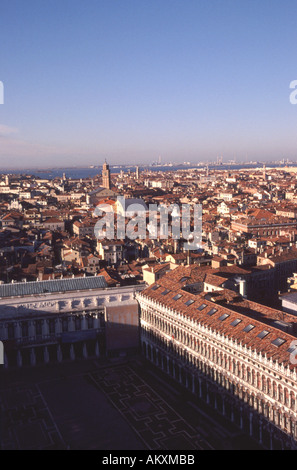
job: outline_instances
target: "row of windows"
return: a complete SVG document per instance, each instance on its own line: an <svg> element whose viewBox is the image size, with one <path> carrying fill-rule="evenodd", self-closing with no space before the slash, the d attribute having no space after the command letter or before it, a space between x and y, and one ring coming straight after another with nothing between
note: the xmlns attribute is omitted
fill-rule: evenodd
<svg viewBox="0 0 297 470"><path fill-rule="evenodd" d="M172 325L168 324L161 319L157 316L151 313L143 312L143 316L154 325L166 333L185 341L187 345L190 345L191 340L189 338L187 334L184 340L182 339L184 336L182 331L176 328ZM274 346L279 347L287 341L280 337L279 337L271 341ZM267 330L263 330L256 336L260 339L264 339L271 333ZM249 324L244 327L242 331L248 333L254 329L256 325ZM236 319L231 322L231 326L235 327L243 321L240 319ZM213 316L218 310L215 308L211 308L207 313L208 316ZM218 318L222 322L226 320L230 315L225 313ZM207 306L206 304L202 304L197 309L201 311L204 310ZM295 351L296 347L292 350L288 349L287 352L291 353Z"/></svg>
<svg viewBox="0 0 297 470"><path fill-rule="evenodd" d="M219 371L200 360L196 357L186 353L184 356L189 362L191 366L195 365L196 368L206 375L217 384L221 385L233 395L238 397L246 403L253 407L259 413L261 413L274 424L295 435L296 433L296 428L294 419L273 408L272 403L264 401L245 390L238 384L233 383ZM259 377L259 373L256 378L259 382L263 379L263 389L265 390L274 389L273 395L276 399L279 394L279 400L284 403L294 411L296 406L296 396L292 391L289 395L287 388L283 389L279 384L279 386L274 382L270 385L265 383L265 376ZM147 344L149 359L155 358L160 352L156 353L154 348ZM171 342L170 344L167 344L167 349L173 351L181 357L182 353L182 349L179 347L174 348ZM153 340L154 344L162 343L161 337L155 337L151 332L147 331L149 337ZM159 358L159 364L163 363L159 356ZM249 371L247 370L248 378L249 376ZM259 385L259 390L262 388ZM203 386L203 383L199 385Z"/></svg>
<svg viewBox="0 0 297 470"><path fill-rule="evenodd" d="M289 396L288 389L279 386L277 387L275 382L272 383L270 379L263 376L241 363L226 355L200 340L197 340L184 333L179 329L177 329L163 322L158 318L154 316L157 330L162 331L165 327L165 333L170 333L173 340L183 341L185 345L191 347L192 349L221 367L233 373L234 375L267 394L285 405L295 409L295 395ZM174 350L183 359L191 363L195 358L181 346L176 344L174 341L169 343L165 340L169 350ZM164 345L164 337L157 333L147 330L147 333L154 341ZM282 344L284 340L279 338L273 341L276 347ZM264 329L261 336L265 337L267 333Z"/></svg>

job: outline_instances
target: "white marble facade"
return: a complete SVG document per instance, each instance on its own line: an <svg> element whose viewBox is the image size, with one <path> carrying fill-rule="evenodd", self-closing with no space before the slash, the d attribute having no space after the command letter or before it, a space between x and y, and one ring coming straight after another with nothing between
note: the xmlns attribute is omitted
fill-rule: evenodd
<svg viewBox="0 0 297 470"><path fill-rule="evenodd" d="M54 358L60 362L66 357L71 360L75 359L75 352L78 348L74 343L80 343L80 357L88 358L88 342L93 342L92 354L98 356L100 352L100 341L104 342L105 326L104 313L105 307L117 303L125 304L134 301L136 291L142 290L145 285L126 287L95 289L86 291L57 293L49 293L21 298L17 297L0 299L0 340L4 345L4 367L16 366L23 367L25 357L27 365L36 365L36 356L38 347L39 361L42 354L42 362L47 363L53 359L53 347L55 347ZM70 342L73 337L73 344Z"/></svg>

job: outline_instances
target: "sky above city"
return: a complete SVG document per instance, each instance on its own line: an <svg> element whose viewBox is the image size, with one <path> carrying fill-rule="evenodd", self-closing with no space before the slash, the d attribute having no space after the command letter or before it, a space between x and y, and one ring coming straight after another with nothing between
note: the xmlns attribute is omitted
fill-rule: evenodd
<svg viewBox="0 0 297 470"><path fill-rule="evenodd" d="M163 162L189 162L214 161L221 155L224 161L270 161L284 158L297 161L297 106L290 103L290 82L297 79L297 57L295 49L297 42L297 0L122 0L0 0L0 80L4 86L4 104L0 104L0 168L9 168L99 165L106 159L112 164L147 164L161 157Z"/></svg>

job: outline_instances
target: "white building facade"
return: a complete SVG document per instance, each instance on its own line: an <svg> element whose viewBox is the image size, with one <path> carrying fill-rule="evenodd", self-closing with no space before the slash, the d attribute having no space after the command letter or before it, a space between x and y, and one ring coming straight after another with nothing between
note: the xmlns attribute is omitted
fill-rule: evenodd
<svg viewBox="0 0 297 470"><path fill-rule="evenodd" d="M103 276L94 277L78 278L72 280L73 289L66 291L70 283L64 284L63 280L13 284L9 286L14 294L19 294L18 289L23 288L22 295L12 295L0 298L0 338L4 346L4 367L8 368L38 365L98 356L106 354L106 327L107 323L106 308L120 303L123 307L134 309L136 304L135 295L136 291L141 290L144 286L134 286L115 288L107 288ZM51 288L51 290L40 288L41 283ZM34 288L39 291L33 295ZM0 290L8 286L1 285ZM48 290L42 294L41 290Z"/></svg>
<svg viewBox="0 0 297 470"><path fill-rule="evenodd" d="M155 299L146 290L136 295L140 305L141 343L142 351L146 358L190 391L195 396L224 416L267 449L297 449L297 376L295 368L290 368L259 350L248 347L241 340L225 334L220 329L206 324L197 317L189 317L180 310ZM220 316L219 321L224 322L231 315L226 308L221 312L210 302L205 301L200 308L210 311L209 307ZM273 330L262 324L263 334ZM236 321L232 319L236 328Z"/></svg>

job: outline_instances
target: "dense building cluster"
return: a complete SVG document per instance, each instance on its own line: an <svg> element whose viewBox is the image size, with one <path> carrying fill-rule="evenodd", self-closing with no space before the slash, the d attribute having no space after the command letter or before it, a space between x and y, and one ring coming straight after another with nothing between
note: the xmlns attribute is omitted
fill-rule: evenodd
<svg viewBox="0 0 297 470"><path fill-rule="evenodd" d="M42 179L37 176L3 175L0 184L0 340L4 342L6 368L97 356L101 354L116 355L129 349L137 350L139 337L141 350L147 359L233 422L267 448L297 448L296 367L292 359L297 351L297 180L294 168L242 170L212 170L200 168L164 172L139 168L114 174L105 161L101 176L80 179L62 178ZM135 217L133 205L141 200L147 223L150 205L171 207L184 204L202 206L202 240L197 249L189 251L186 238L173 238L173 217L169 217L168 238L161 237L161 221L157 218L157 234L152 238L147 228L144 236L113 238L108 236L108 225L104 237L97 238L96 226L103 218L98 213L98 206L113 213L116 231L123 216L125 228Z"/></svg>

